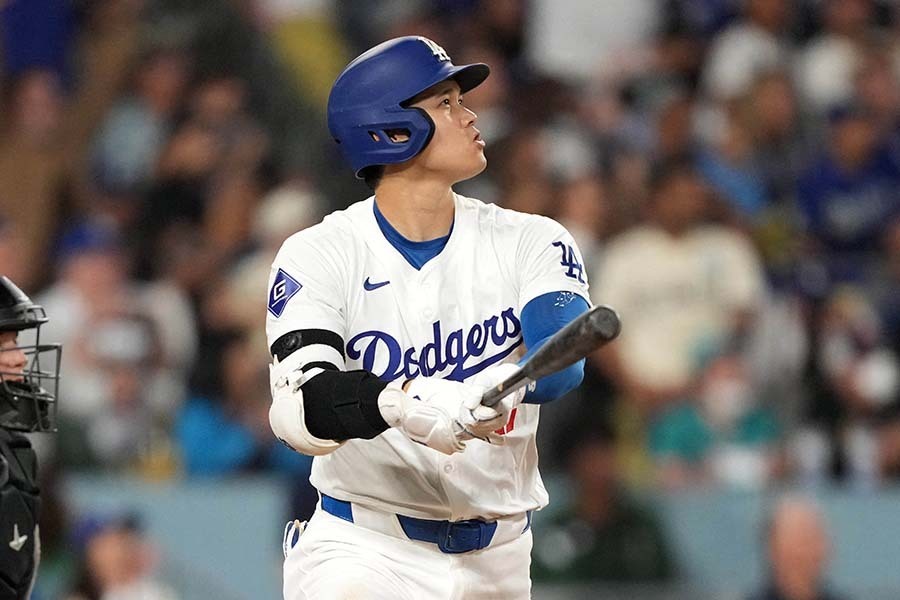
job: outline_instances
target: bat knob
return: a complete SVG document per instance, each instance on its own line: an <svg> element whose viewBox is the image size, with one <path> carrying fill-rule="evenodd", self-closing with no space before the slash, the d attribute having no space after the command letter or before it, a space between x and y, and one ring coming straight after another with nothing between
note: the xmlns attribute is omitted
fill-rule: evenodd
<svg viewBox="0 0 900 600"><path fill-rule="evenodd" d="M621 328L621 323L618 314L610 307L600 305L596 310L591 319L593 328L604 340L609 341L614 339L619 335Z"/></svg>

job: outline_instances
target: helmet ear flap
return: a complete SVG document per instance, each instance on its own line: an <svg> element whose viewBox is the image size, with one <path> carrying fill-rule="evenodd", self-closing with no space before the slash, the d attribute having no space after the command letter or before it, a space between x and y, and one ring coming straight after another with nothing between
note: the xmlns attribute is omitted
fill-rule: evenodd
<svg viewBox="0 0 900 600"><path fill-rule="evenodd" d="M416 147L415 156L422 152L430 142L433 137L435 130L435 125L429 114L424 109L417 107L405 107L404 112L412 122L414 126L411 130L410 140L410 145Z"/></svg>
<svg viewBox="0 0 900 600"><path fill-rule="evenodd" d="M357 133L358 145L367 145L366 164L355 165L357 178L362 178L362 170L373 164L397 164L412 159L424 149L433 137L435 127L433 121L425 110L417 107L410 107L391 114L391 120L367 128ZM407 133L407 139L398 142L393 139L396 132Z"/></svg>

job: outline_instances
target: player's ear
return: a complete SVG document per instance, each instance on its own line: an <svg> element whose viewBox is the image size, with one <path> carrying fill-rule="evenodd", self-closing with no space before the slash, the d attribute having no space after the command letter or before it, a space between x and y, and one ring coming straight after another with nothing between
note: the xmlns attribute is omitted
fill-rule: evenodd
<svg viewBox="0 0 900 600"><path fill-rule="evenodd" d="M408 142L411 136L410 131L405 128L393 129L383 130L382 134L386 136L392 143L403 143ZM379 133L373 131L369 131L370 136L374 142L379 142L381 138Z"/></svg>
<svg viewBox="0 0 900 600"><path fill-rule="evenodd" d="M393 129L387 130L385 132L389 137L390 140L395 143L403 143L408 142L411 136L410 131L404 128L397 129Z"/></svg>

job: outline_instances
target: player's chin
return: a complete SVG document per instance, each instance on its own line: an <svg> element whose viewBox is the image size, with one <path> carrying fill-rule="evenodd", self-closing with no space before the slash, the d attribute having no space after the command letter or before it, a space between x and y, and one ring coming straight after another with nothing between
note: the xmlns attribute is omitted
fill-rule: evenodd
<svg viewBox="0 0 900 600"><path fill-rule="evenodd" d="M484 171L487 165L487 160L482 149L477 154L474 159L472 168L472 172L468 177L474 177Z"/></svg>
<svg viewBox="0 0 900 600"><path fill-rule="evenodd" d="M468 156L465 163L457 163L455 170L456 175L454 179L457 182L468 180L478 175L484 171L487 165L487 161L482 151L476 154Z"/></svg>

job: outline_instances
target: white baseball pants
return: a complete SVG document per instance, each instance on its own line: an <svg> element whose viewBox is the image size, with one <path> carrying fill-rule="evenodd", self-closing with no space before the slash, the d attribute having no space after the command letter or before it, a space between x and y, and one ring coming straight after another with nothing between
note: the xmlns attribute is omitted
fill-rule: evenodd
<svg viewBox="0 0 900 600"><path fill-rule="evenodd" d="M436 544L409 540L398 526L385 525L393 515L369 511L368 523L345 521L318 508L305 527L289 528L285 535L284 600L522 600L530 598L530 557L532 545L532 533L524 517L498 521L497 534L489 546L481 550L460 554L444 554Z"/></svg>

